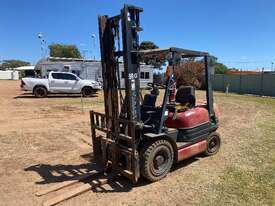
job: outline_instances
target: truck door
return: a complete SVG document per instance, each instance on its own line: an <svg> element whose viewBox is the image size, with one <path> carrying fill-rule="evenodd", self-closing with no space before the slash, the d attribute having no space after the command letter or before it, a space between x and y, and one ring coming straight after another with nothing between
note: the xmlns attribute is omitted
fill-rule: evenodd
<svg viewBox="0 0 275 206"><path fill-rule="evenodd" d="M49 79L50 91L55 92L75 93L75 89L78 81L77 82L77 78L75 75L64 73L52 73L52 78Z"/></svg>
<svg viewBox="0 0 275 206"><path fill-rule="evenodd" d="M64 92L70 93L74 93L79 92L78 89L79 91L79 86L78 82L79 78L76 75L68 73L63 73L64 87Z"/></svg>
<svg viewBox="0 0 275 206"><path fill-rule="evenodd" d="M49 83L50 91L53 92L64 92L63 89L64 91L63 84L64 86L63 78L63 74L61 73L50 73L49 76Z"/></svg>

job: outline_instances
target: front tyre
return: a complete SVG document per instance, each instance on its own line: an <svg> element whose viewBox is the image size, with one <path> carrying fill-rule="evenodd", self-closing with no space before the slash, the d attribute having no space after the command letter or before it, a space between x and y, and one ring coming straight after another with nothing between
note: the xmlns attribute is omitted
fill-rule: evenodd
<svg viewBox="0 0 275 206"><path fill-rule="evenodd" d="M33 93L35 96L35 97L39 98L43 98L47 96L47 89L45 87L41 86L37 86L36 88L35 86Z"/></svg>
<svg viewBox="0 0 275 206"><path fill-rule="evenodd" d="M172 146L167 140L161 139L147 145L145 147L141 152L141 172L142 176L150 181L154 182L159 180L165 177L170 170L172 166L174 158L174 154Z"/></svg>
<svg viewBox="0 0 275 206"><path fill-rule="evenodd" d="M210 134L207 140L207 150L203 153L208 156L214 155L219 151L221 143L221 141L219 133L215 132L214 132Z"/></svg>
<svg viewBox="0 0 275 206"><path fill-rule="evenodd" d="M91 87L83 87L82 91L82 95L85 97L91 97L95 92L95 90Z"/></svg>

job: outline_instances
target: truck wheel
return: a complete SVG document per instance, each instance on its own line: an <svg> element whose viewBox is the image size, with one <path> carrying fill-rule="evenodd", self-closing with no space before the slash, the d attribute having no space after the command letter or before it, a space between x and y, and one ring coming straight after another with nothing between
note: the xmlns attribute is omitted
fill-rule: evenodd
<svg viewBox="0 0 275 206"><path fill-rule="evenodd" d="M47 89L46 88L41 86L36 86L38 87L35 87L33 92L35 96L35 97L42 98L47 96Z"/></svg>
<svg viewBox="0 0 275 206"><path fill-rule="evenodd" d="M215 154L219 151L221 143L221 141L219 133L215 132L214 132L210 134L207 140L208 144L207 142L207 149L204 153L205 155L210 156Z"/></svg>
<svg viewBox="0 0 275 206"><path fill-rule="evenodd" d="M88 97L92 96L95 92L92 87L84 87L82 90L82 94L84 97Z"/></svg>
<svg viewBox="0 0 275 206"><path fill-rule="evenodd" d="M165 177L170 170L173 163L174 158L174 154L172 146L167 140L161 139L147 145L141 152L141 172L142 176L152 182L157 181Z"/></svg>

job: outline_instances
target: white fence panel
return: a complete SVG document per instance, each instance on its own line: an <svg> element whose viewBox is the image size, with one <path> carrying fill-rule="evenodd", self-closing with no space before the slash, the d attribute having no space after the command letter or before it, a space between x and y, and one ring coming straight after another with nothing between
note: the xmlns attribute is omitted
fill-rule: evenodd
<svg viewBox="0 0 275 206"><path fill-rule="evenodd" d="M11 71L7 70L9 71L0 71L0 80L17 80L19 79L19 75L18 71Z"/></svg>

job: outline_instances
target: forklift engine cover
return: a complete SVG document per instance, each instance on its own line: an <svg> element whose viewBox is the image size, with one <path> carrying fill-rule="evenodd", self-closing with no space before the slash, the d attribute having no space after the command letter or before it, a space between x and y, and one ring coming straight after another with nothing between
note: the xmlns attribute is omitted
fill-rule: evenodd
<svg viewBox="0 0 275 206"><path fill-rule="evenodd" d="M195 107L182 112L178 112L176 115L176 119L174 116L174 112L170 112L169 111L168 116L165 122L165 126L170 128L185 129L189 129L205 124L210 122L209 118L209 114L207 109L205 107L201 106L197 106Z"/></svg>

